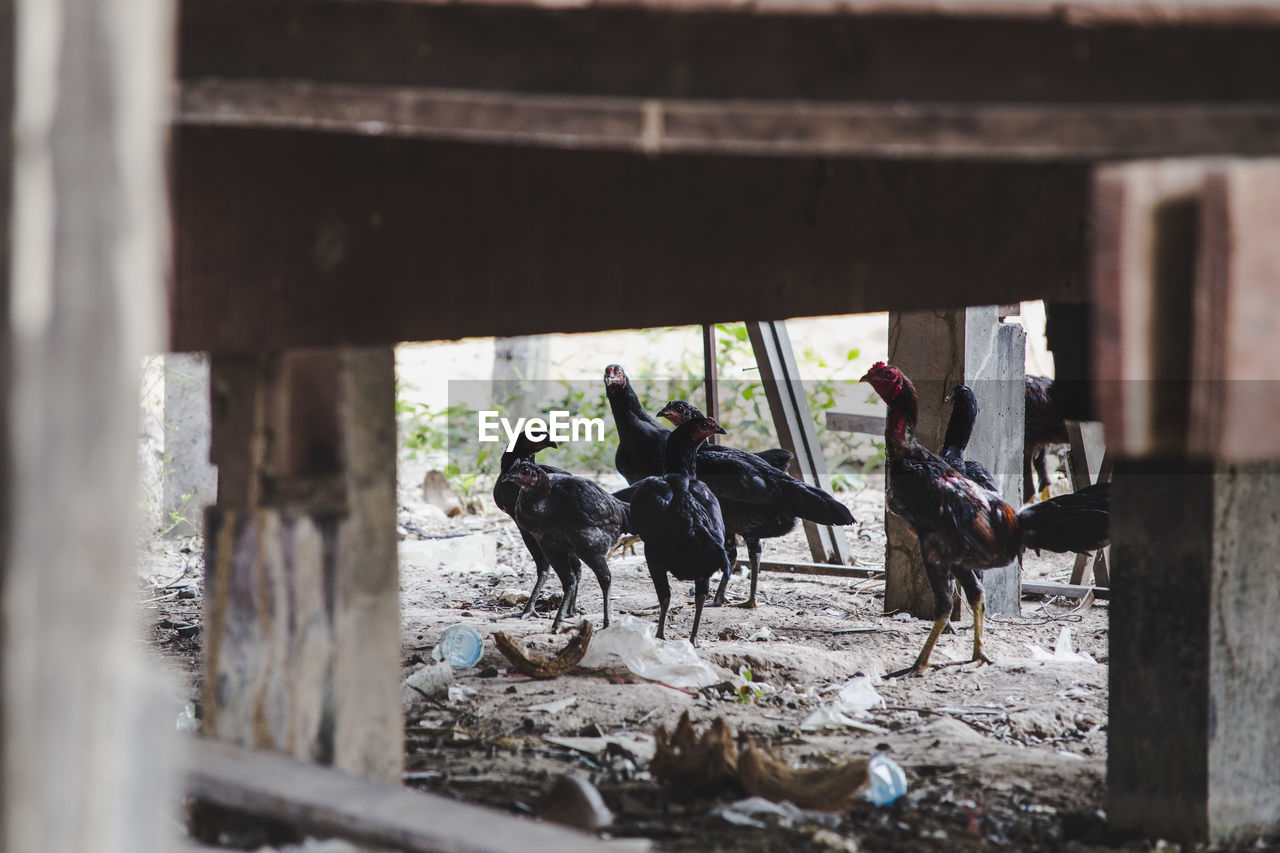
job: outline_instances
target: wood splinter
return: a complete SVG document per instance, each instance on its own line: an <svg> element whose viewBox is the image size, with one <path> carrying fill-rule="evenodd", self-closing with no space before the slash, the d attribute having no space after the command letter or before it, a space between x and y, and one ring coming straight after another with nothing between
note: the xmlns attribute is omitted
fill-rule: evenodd
<svg viewBox="0 0 1280 853"><path fill-rule="evenodd" d="M553 657L542 657L529 654L520 641L503 632L495 632L492 636L497 648L518 672L530 677L544 679L557 677L568 673L581 661L589 647L594 631L592 623L584 620L579 626L577 634L571 638L567 646Z"/></svg>

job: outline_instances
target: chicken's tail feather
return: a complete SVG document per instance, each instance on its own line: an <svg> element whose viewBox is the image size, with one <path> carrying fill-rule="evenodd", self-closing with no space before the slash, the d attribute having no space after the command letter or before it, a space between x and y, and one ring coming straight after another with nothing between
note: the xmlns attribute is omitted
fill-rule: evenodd
<svg viewBox="0 0 1280 853"><path fill-rule="evenodd" d="M755 454L771 466L785 472L794 456L790 451L780 448L776 448L767 450L760 451Z"/></svg>
<svg viewBox="0 0 1280 853"><path fill-rule="evenodd" d="M1023 544L1028 549L1039 551L1044 550L1062 553L1075 552L1080 553L1096 550L1109 544L1109 519L1110 483L1102 483L1084 488L1077 492L1027 506L1019 511L1018 517L1023 533Z"/></svg>
<svg viewBox="0 0 1280 853"><path fill-rule="evenodd" d="M801 518L818 524L829 525L846 525L854 523L854 519L850 511L846 506L824 491L798 480L786 479L783 489L783 501L787 511Z"/></svg>

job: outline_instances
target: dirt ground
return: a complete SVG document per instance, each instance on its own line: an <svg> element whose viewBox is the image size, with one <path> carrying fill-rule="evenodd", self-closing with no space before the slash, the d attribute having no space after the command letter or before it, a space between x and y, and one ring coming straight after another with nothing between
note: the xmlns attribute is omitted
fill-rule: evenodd
<svg viewBox="0 0 1280 853"><path fill-rule="evenodd" d="M514 674L488 638L497 629L522 638L534 649L558 648L566 638L548 633L559 590L554 577L547 583L552 595L529 621L511 618L532 585L533 566L510 520L495 511L449 519L424 503L410 476L402 476L400 526L407 553L422 539L442 546L438 558L402 557L401 593L404 664L427 659L443 630L456 622L471 625L487 638L481 663L456 675L466 698L428 703L406 719L406 777L414 786L517 813L535 813L549 784L567 771L586 775L615 814L612 838L651 839L653 850L820 850L1093 849L1104 840L1107 673L1107 605L1100 601L1077 611L1075 600L1027 598L1020 617L996 616L988 620L987 651L993 666L953 665L921 677L881 681L875 686L884 703L856 718L859 728L802 731L803 721L856 674L878 675L909 664L926 638L928 622L883 614L883 582L763 573L759 609L707 608L701 631L703 656L733 672L748 668L767 695L744 703L726 689L682 690L639 679L620 666L538 681ZM909 794L888 808L865 803L824 820L755 818L764 827L730 823L716 811L743 794L729 791L716 801L673 796L648 774L644 760L621 749L594 755L551 744L546 737L649 735L659 724L671 729L686 710L701 728L719 716L799 766L815 767L882 752L905 767ZM143 553L143 599L154 653L177 669L194 697L200 676L198 627L202 543L151 540ZM872 477L860 492L843 494L859 522L849 535L858 564L874 568L884 563L883 496ZM656 601L641 552L611 560L613 612L656 621ZM1051 650L1065 625L1077 647L1098 662L1060 663L1033 659L1031 644ZM967 611L956 634L942 637L934 662L968 659L971 619ZM687 638L693 614L691 589L676 587L667 636ZM1071 559L1027 557L1024 576L1066 580ZM766 544L766 558L809 559L802 531ZM601 600L595 580L585 577L578 602L598 628ZM577 701L559 712L531 711L532 705L571 698ZM730 585L730 602L745 599L745 574ZM766 628L772 639L752 638Z"/></svg>

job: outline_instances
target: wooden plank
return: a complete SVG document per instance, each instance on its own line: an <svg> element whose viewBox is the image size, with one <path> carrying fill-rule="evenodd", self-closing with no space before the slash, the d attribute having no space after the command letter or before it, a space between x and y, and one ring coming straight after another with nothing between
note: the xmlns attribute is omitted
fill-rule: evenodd
<svg viewBox="0 0 1280 853"><path fill-rule="evenodd" d="M408 790L395 783L367 781L338 771L298 762L280 755L258 752L208 739L197 739L190 745L193 759L187 774L186 793L202 802L255 816L281 820L310 835L339 837L359 844L411 853L507 853L516 849L532 853L596 853L610 849L604 843L576 831L522 819L452 799Z"/></svg>
<svg viewBox="0 0 1280 853"><path fill-rule="evenodd" d="M827 411L826 416L826 425L829 430L883 436L884 431L885 416L881 414L864 414Z"/></svg>
<svg viewBox="0 0 1280 853"><path fill-rule="evenodd" d="M719 419L718 390L718 374L716 340L716 329L714 323L703 323L702 328L704 368L704 393L705 413L713 419ZM713 443L719 443L719 435L713 435L708 439Z"/></svg>
<svg viewBox="0 0 1280 853"><path fill-rule="evenodd" d="M1090 175L1084 167L675 157L475 147L325 135L188 129L177 132L174 195L177 236L171 311L172 349L229 352L310 346L597 330L911 308L967 301L998 303L1027 298L1083 299L1085 195Z"/></svg>
<svg viewBox="0 0 1280 853"><path fill-rule="evenodd" d="M801 480L831 493L832 488L824 457L785 323L781 321L747 323L747 329L780 443L795 455L791 467ZM806 520L804 526L810 549L815 561L843 566L848 564L851 553L843 531L835 527L815 524Z"/></svg>
<svg viewBox="0 0 1280 853"><path fill-rule="evenodd" d="M882 568L840 566L829 563L786 562L778 561L761 560L760 566L761 570L795 574L818 575L855 578L875 578L883 576L884 572ZM749 566L747 560L739 560L736 565L741 566Z"/></svg>
<svg viewBox="0 0 1280 853"><path fill-rule="evenodd" d="M1099 482L1110 481L1111 466L1103 440L1101 423L1074 421L1066 422L1071 451L1071 461L1070 470L1073 490L1077 491ZM1093 555L1077 554L1073 568L1071 579L1072 584L1083 583L1086 566L1092 570L1094 582L1100 586L1109 586L1109 574L1107 568L1109 547L1100 550Z"/></svg>
<svg viewBox="0 0 1280 853"><path fill-rule="evenodd" d="M1088 104L1207 103L1263 104L1280 100L1279 15L1236 7L1211 20L1166 3L1108 21L1101 2L1067 4L1048 15L1041 1L1033 14L967 15L961 3L950 13L919 14L891 3L865 7L864 14L847 14L856 4L841 4L841 14L826 14L837 0L823 0L815 7L799 0L767 0L747 5L714 0L715 9L702 8L697 0L668 0L649 10L626 2L555 4L553 9L519 4L215 0L183 0L180 35L180 79L255 78L541 94L617 95L650 98L834 101Z"/></svg>
<svg viewBox="0 0 1280 853"><path fill-rule="evenodd" d="M741 154L784 156L872 156L899 159L1055 160L1112 157L1148 157L1211 153L1264 154L1280 152L1280 104L1221 105L1191 104L1088 105L1084 106L977 104L780 103L765 101L701 101L631 97L539 95L265 80L224 80L204 78L183 85L175 119L187 125L302 130L412 139L658 153Z"/></svg>
<svg viewBox="0 0 1280 853"><path fill-rule="evenodd" d="M1108 587L1097 585L1083 585L1071 583L1023 581L1021 585L1022 595L1040 595L1061 596L1071 598L1083 598L1092 593L1096 598L1106 600L1111 596Z"/></svg>
<svg viewBox="0 0 1280 853"><path fill-rule="evenodd" d="M172 6L163 0L125 4L84 4L67 0L21 0L0 4L0 296L0 542L0 587L3 630L0 678L0 850L162 853L173 849L171 797L179 761L170 688L149 665L150 654L139 640L136 518L139 368L145 354L161 348L161 318L168 229L164 206L164 85L170 73Z"/></svg>

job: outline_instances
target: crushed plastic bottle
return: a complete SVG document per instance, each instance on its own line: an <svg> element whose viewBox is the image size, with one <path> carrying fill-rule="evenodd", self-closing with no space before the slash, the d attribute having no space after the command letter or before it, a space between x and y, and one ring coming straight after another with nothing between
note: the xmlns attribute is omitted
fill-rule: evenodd
<svg viewBox="0 0 1280 853"><path fill-rule="evenodd" d="M885 806L894 802L906 793L907 787L905 773L897 763L883 754L876 754L868 762L869 785L866 795L871 802L878 806Z"/></svg>
<svg viewBox="0 0 1280 853"><path fill-rule="evenodd" d="M476 630L465 624L456 624L445 630L441 637L437 650L440 656L455 668L468 668L474 666L480 659L483 649L483 640Z"/></svg>

